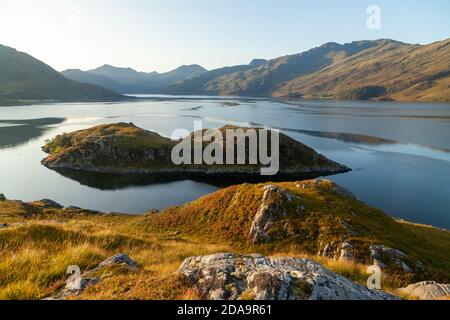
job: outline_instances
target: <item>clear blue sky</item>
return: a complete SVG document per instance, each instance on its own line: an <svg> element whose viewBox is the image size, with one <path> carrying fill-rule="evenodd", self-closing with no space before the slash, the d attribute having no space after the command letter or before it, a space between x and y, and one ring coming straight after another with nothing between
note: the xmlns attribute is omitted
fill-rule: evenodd
<svg viewBox="0 0 450 320"><path fill-rule="evenodd" d="M428 43L450 37L450 0L444 0L281 0L0 0L0 44L8 45L31 54L59 70L70 68L90 69L106 63L119 66L129 66L141 71L166 71L183 64L198 63L209 69L223 66L248 63L252 58L271 58L303 51L330 41L342 43L365 39L390 38L411 43ZM381 30L369 30L365 24L369 16L366 12L368 5L378 5L381 10Z"/></svg>

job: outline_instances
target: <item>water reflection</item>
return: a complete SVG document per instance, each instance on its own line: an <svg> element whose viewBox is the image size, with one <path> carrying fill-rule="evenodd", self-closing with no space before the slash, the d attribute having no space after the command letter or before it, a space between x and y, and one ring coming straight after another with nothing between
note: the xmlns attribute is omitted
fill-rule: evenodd
<svg viewBox="0 0 450 320"><path fill-rule="evenodd" d="M33 139L35 139L41 136L50 129L49 126L59 124L64 122L65 118L41 118L43 119L21 120L0 120L0 149L8 147L13 147L18 146L24 144Z"/></svg>

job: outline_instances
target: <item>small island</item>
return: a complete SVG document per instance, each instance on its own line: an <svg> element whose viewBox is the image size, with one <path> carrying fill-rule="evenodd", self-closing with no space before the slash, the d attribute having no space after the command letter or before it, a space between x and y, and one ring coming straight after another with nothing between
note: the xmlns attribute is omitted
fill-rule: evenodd
<svg viewBox="0 0 450 320"><path fill-rule="evenodd" d="M97 126L89 129L58 135L54 139L47 141L42 150L49 154L41 163L50 169L59 170L68 169L78 171L127 175L174 175L229 176L238 175L256 178L260 176L262 165L250 163L248 156L245 163L237 164L174 164L171 157L173 149L181 141L174 141L158 134L138 127L131 123L118 123ZM296 178L328 175L346 172L350 169L329 159L303 144L281 133L279 133L279 169L275 177L284 178ZM243 129L238 131L243 135L250 128L242 128L226 126L219 130L224 133L227 129ZM240 137L245 142L246 137L238 135L235 141L234 151L238 150ZM198 132L194 132L187 137L193 142L196 138ZM248 154L251 143L245 143L246 153ZM209 145L202 141L203 151ZM259 129L264 131L270 137L269 130ZM224 155L227 146L222 144Z"/></svg>

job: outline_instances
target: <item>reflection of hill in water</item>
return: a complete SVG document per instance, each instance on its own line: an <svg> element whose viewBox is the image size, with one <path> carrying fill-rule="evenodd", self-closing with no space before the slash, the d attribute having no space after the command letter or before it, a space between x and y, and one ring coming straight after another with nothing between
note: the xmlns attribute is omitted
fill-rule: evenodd
<svg viewBox="0 0 450 320"><path fill-rule="evenodd" d="M62 118L41 118L43 119L21 120L0 120L0 148L13 147L26 143L31 140L39 137L43 135L49 128L46 126L58 124L62 123L66 119ZM3 127L2 125L8 125Z"/></svg>
<svg viewBox="0 0 450 320"><path fill-rule="evenodd" d="M141 175L123 175L85 172L68 169L58 169L54 170L65 177L78 182L82 185L98 189L103 191L108 190L119 190L134 187L142 187L152 185L188 180L209 184L218 187L225 187L237 184L246 183L255 183L273 181L271 182L284 181L294 181L318 178L319 175L294 175L262 176L228 175L213 175L191 174L179 174Z"/></svg>

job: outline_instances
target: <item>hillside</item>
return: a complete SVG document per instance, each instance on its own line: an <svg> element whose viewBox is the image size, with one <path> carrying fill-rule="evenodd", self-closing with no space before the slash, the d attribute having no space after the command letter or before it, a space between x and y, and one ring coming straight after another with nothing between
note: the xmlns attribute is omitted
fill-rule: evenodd
<svg viewBox="0 0 450 320"><path fill-rule="evenodd" d="M164 89L162 93L177 95L207 95L209 94L214 95L218 93L209 91L207 87L208 83L223 76L237 72L242 72L251 69L255 67L255 63L251 63L248 65L244 65L225 67L209 71L199 76L181 82Z"/></svg>
<svg viewBox="0 0 450 320"><path fill-rule="evenodd" d="M370 207L359 201L347 190L327 180L311 180L309 181L262 184L256 185L244 184L227 188L180 207L169 208L162 213L150 214L146 220L147 230L154 232L162 231L175 233L183 237L201 239L206 242L225 242L235 247L243 249L251 247L259 253L270 254L281 251L299 252L363 264L371 264L375 260L387 272L402 277L412 277L418 280L430 279L450 281L450 253L447 249L450 244L450 232L433 228L396 221L381 211Z"/></svg>
<svg viewBox="0 0 450 320"><path fill-rule="evenodd" d="M73 70L68 70L61 72L66 76L75 81L84 82L103 86L109 89L115 90L122 93L159 93L164 89L179 82L199 76L208 71L198 65L181 66L171 71L164 73L150 72L152 73L139 72L130 68L120 68L108 65L105 65L89 71Z"/></svg>
<svg viewBox="0 0 450 320"><path fill-rule="evenodd" d="M95 85L85 84L68 79L47 65L25 53L19 52L14 49L0 45L0 105L17 104L23 104L44 101L105 101L122 99L122 96L114 92Z"/></svg>
<svg viewBox="0 0 450 320"><path fill-rule="evenodd" d="M260 96L269 96L283 83L296 78L299 76L313 73L331 65L347 57L377 45L377 41L359 41L348 44L341 45L336 43L327 43L320 47L312 49L302 53L282 57L268 61L252 69L242 72L237 72L225 75L210 82L206 86L206 90L221 95Z"/></svg>
<svg viewBox="0 0 450 320"><path fill-rule="evenodd" d="M98 74L87 72L77 69L70 69L62 72L63 75L68 78L78 82L91 84L98 85L105 88L118 92L123 92L125 87L121 84L105 76Z"/></svg>
<svg viewBox="0 0 450 320"><path fill-rule="evenodd" d="M450 267L450 235L448 231L397 221L353 198L351 193L327 181L304 181L291 183L269 184L243 184L224 189L183 206L168 209L160 213L153 210L143 215L108 214L72 207L64 207L50 200L44 200L28 203L6 199L0 193L0 299L38 299L66 294L67 266L78 265L83 274L98 277L85 291L77 291L74 299L192 299L217 297L217 292L234 292L234 282L240 283L238 273L230 274L219 265L222 258L231 264L236 258L237 268L246 266L257 269L265 265L264 270L279 274L287 267L292 268L301 267L299 274L308 275L307 281L286 284L298 299L304 299L313 294L319 300L316 289L334 288L323 299L346 297L359 299L364 288L355 286L347 278L365 286L367 277L366 268L375 261L383 268L382 289L397 294L397 289L419 280L449 281ZM263 288L267 285L278 287L285 282L272 282L267 275L256 282L248 281L244 287L255 287L256 291L248 292L247 299L265 298ZM230 282L217 283L220 277L201 277L203 271L226 275ZM265 293L285 299L286 290L279 288ZM226 252L247 255L241 258L228 254L217 254ZM242 276L248 277L249 270L241 270ZM213 279L214 289L205 282ZM257 253L270 256L270 261ZM324 267L338 274L338 278Z"/></svg>
<svg viewBox="0 0 450 320"><path fill-rule="evenodd" d="M246 162L241 164L223 165L217 164L211 165L203 164L189 164L175 165L171 159L172 150L177 143L154 132L139 128L130 123L115 123L117 124L101 125L88 129L60 135L47 142L42 149L50 155L41 162L46 166L53 169L68 169L92 172L129 174L174 174L178 177L183 174L193 174L213 176L232 175L252 176L259 177L262 164L250 164L248 160L249 146L246 142ZM279 175L285 175L291 178L295 176L330 174L349 171L347 167L334 162L319 154L312 149L290 138L284 134L280 134L280 140ZM237 127L226 126L220 129L224 137L227 129L237 129ZM238 138L234 142L234 156L236 161ZM227 144L223 143L223 155L226 154ZM196 135L192 134L189 137L190 141L194 141ZM207 148L208 143L203 143L203 150ZM245 137L243 132L236 137Z"/></svg>
<svg viewBox="0 0 450 320"><path fill-rule="evenodd" d="M424 46L407 44L391 40L383 39L371 41L358 41L346 44L328 43L299 54L285 56L267 61L258 59L250 65L233 67L211 71L197 78L180 83L163 91L172 94L194 94L236 96L249 96L301 98L325 98L357 100L379 99L405 101L449 101L450 97L449 81L450 67L449 39Z"/></svg>
<svg viewBox="0 0 450 320"><path fill-rule="evenodd" d="M374 47L339 61L331 66L313 74L301 76L287 83L273 93L274 96L283 97L288 96L310 98L324 98L366 100L372 98L403 101L450 101L450 39L424 46L404 44L390 41L385 41Z"/></svg>

